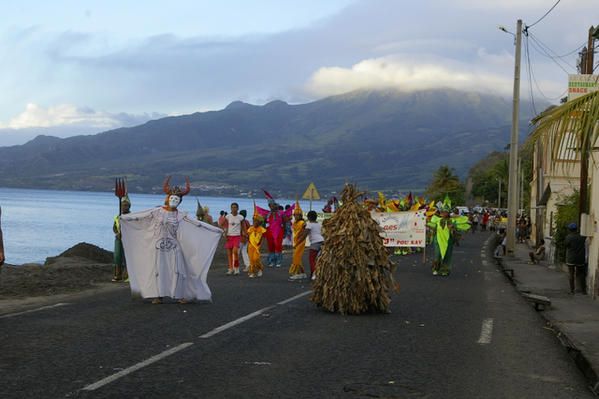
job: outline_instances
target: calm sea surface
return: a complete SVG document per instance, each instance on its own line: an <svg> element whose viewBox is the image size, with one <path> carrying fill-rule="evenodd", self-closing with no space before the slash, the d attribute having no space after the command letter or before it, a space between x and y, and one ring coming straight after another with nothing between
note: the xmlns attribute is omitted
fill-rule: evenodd
<svg viewBox="0 0 599 399"><path fill-rule="evenodd" d="M4 239L6 262L10 264L43 263L46 257L55 256L79 242L87 242L112 251L114 238L112 231L113 218L118 212L118 198L112 193L18 189L0 188L0 205L2 209L2 227ZM199 197L201 204L210 208L210 213L216 222L221 209L229 211L231 202L238 202L241 209L246 209L250 218L253 214L253 200L248 198ZM130 194L133 212L148 209L162 204L165 195ZM190 195L185 197L179 208L190 213L195 218L196 197ZM325 203L321 201L314 201L313 209L320 211ZM256 204L266 209L266 199L257 198ZM309 201L299 201L305 212L309 209ZM280 204L292 204L295 200L287 199L279 199Z"/></svg>

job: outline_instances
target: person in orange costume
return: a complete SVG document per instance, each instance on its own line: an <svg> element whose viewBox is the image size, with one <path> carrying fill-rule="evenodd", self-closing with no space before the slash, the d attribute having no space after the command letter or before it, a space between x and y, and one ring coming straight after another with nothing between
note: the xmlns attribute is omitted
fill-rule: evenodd
<svg viewBox="0 0 599 399"><path fill-rule="evenodd" d="M250 262L248 278L262 277L264 266L262 265L261 258L260 248L263 236L266 232L266 228L263 227L264 219L255 210L253 220L253 225L247 229L248 243L247 249Z"/></svg>
<svg viewBox="0 0 599 399"><path fill-rule="evenodd" d="M307 278L303 265L302 259L305 248L306 239L305 228L306 224L303 218L303 213L298 200L296 200L295 208L293 213L294 217L293 228L293 246L294 250L292 263L289 269L290 280L298 280Z"/></svg>

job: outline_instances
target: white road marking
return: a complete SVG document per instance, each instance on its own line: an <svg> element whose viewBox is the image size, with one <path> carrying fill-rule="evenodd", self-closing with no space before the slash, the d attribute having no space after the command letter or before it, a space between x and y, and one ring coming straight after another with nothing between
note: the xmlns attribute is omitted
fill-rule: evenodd
<svg viewBox="0 0 599 399"><path fill-rule="evenodd" d="M17 316L31 313L49 309L70 305L70 303L57 303L57 304L45 306L38 308L20 312L16 313L12 313L3 315L0 316L0 319L5 318L13 317Z"/></svg>
<svg viewBox="0 0 599 399"><path fill-rule="evenodd" d="M192 345L192 342L187 342L165 351L146 360L136 364L83 388L82 390L91 391L95 390L116 380L131 373L176 353ZM276 305L272 305L259 310L225 324L212 330L207 333L200 336L199 338L208 338L262 314L267 311L275 307ZM311 291L307 291L277 303L277 305L283 305L301 297L305 296L311 293Z"/></svg>
<svg viewBox="0 0 599 399"><path fill-rule="evenodd" d="M481 333L478 341L476 342L479 344L488 344L491 342L493 329L493 319L485 319L482 324Z"/></svg>
<svg viewBox="0 0 599 399"><path fill-rule="evenodd" d="M488 261L487 260L483 260L482 263L482 265L486 267L487 265L488 267Z"/></svg>
<svg viewBox="0 0 599 399"><path fill-rule="evenodd" d="M274 305L272 306L266 307L235 320L218 327L214 329L209 332L202 335L198 338L208 338L213 336L219 333L242 323L253 318L262 314L274 307ZM311 293L311 291L307 291L277 303L277 305L284 305L290 302L307 295Z"/></svg>
<svg viewBox="0 0 599 399"><path fill-rule="evenodd" d="M270 306L264 308L232 321L216 328L198 337L201 338L208 338L213 336L219 333L235 326L253 318L260 315L268 310L272 309L275 306Z"/></svg>
<svg viewBox="0 0 599 399"><path fill-rule="evenodd" d="M307 295L313 292L310 290L305 292L304 292L293 297L287 299L283 301L277 303L277 305L284 305L290 302Z"/></svg>
<svg viewBox="0 0 599 399"><path fill-rule="evenodd" d="M182 350L194 344L192 342L187 342L170 349L125 369L121 371L83 388L82 390L88 391L92 391L97 389L114 381L131 373L149 365L169 356Z"/></svg>

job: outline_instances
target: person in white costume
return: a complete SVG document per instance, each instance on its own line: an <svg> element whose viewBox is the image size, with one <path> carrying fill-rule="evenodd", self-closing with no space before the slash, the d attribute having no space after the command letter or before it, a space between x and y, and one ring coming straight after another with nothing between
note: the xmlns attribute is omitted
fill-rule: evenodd
<svg viewBox="0 0 599 399"><path fill-rule="evenodd" d="M190 190L190 184L187 178L185 189L169 186L170 176L164 182L163 189L167 196L164 206L120 216L123 247L127 256L129 277L132 294L144 298L154 298L153 303L161 303L163 297L170 297L182 303L195 300L211 300L211 292L207 284L207 274L223 231L219 228L189 217L186 212L178 211L178 207L182 199Z"/></svg>

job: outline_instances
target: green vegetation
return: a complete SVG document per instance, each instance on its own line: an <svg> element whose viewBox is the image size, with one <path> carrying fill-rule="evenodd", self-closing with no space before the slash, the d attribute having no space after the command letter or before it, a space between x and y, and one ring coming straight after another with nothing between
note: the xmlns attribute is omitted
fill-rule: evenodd
<svg viewBox="0 0 599 399"><path fill-rule="evenodd" d="M434 174L431 182L427 188L425 194L428 197L435 200L443 200L447 194L448 195L453 205L463 205L464 201L465 187L460 181L459 177L455 174L455 170L446 165L442 165Z"/></svg>
<svg viewBox="0 0 599 399"><path fill-rule="evenodd" d="M507 207L507 198L509 174L509 152L492 152L475 164L469 171L469 176L472 180L472 195L477 203L491 205L497 207ZM523 189L522 197L524 209L528 209L530 202L530 182L532 179L532 148L528 147L523 147L520 151L521 176L523 181L521 186ZM501 204L498 204L500 185L501 187Z"/></svg>
<svg viewBox="0 0 599 399"><path fill-rule="evenodd" d="M579 192L575 191L574 193L568 196L564 196L557 204L557 211L552 228L554 229L553 236L555 240L556 250L556 256L559 261L564 262L565 260L565 238L568 233L567 225L573 222L576 223L579 217L579 211L578 207L579 203Z"/></svg>

